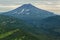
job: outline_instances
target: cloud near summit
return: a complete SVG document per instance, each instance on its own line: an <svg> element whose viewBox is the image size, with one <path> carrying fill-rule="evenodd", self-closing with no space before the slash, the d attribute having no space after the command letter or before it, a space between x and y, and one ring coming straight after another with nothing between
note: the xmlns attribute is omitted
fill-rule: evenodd
<svg viewBox="0 0 60 40"><path fill-rule="evenodd" d="M59 11L60 9L60 0L0 0L0 11L5 11L11 10L22 5L23 4L30 3L39 8L40 8L51 11L58 13L60 13ZM1 10L1 9L2 9L3 10Z"/></svg>

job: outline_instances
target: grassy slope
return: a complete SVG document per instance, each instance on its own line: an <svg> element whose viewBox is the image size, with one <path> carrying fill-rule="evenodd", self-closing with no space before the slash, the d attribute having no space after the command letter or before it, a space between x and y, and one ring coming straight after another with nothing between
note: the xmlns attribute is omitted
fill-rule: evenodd
<svg viewBox="0 0 60 40"><path fill-rule="evenodd" d="M25 29L23 28L28 27L30 26L26 24L23 24L25 23L21 20L19 20L13 17L11 17L0 15L0 40L38 40L36 37L31 34L29 34L29 33L24 31Z"/></svg>
<svg viewBox="0 0 60 40"><path fill-rule="evenodd" d="M0 15L0 40L60 40L60 37L57 37L52 35L48 35L44 33L40 34L35 34L31 32L33 30L29 31L30 29L30 25L28 25L21 20L19 20L15 18L6 16ZM26 27L27 27L27 28L26 29ZM27 32L28 31L30 32Z"/></svg>

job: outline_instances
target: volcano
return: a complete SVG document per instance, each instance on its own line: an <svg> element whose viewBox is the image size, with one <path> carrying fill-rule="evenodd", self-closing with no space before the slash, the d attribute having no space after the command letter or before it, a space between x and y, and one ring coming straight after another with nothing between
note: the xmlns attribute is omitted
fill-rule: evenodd
<svg viewBox="0 0 60 40"><path fill-rule="evenodd" d="M25 4L11 11L3 13L3 15L12 16L23 20L27 22L28 23L36 25L39 21L43 19L51 16L55 16L56 15L52 12L47 11L42 9L40 9L36 7L31 4Z"/></svg>

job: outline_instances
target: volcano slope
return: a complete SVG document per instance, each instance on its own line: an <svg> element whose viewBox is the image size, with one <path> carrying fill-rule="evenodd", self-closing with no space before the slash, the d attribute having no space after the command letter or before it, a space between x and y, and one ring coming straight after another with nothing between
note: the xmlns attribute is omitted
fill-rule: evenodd
<svg viewBox="0 0 60 40"><path fill-rule="evenodd" d="M36 36L31 33L27 31L29 29L30 25L27 24L23 21L19 19L12 17L1 15L0 16L0 40L38 40L40 39L36 38Z"/></svg>
<svg viewBox="0 0 60 40"><path fill-rule="evenodd" d="M57 34L59 35L59 31L58 30L55 30L55 31L51 30L51 29L53 27L53 28L59 28L59 26L58 27L57 26L56 27L55 26L50 26L51 22L54 22L54 20L53 20L55 17L56 21L58 20L58 22L60 22L60 20L59 20L60 16L53 16L53 18L52 17L42 20L41 23L39 27L35 27L35 26L27 24L27 23L20 19L15 18L11 16L0 15L0 40L60 40L60 36L55 35ZM47 19L50 19L48 20L48 23L50 23L49 26L47 27L47 26L43 26L44 24L49 25L46 23L47 22ZM48 28L50 26L51 27L50 29ZM49 21L51 19L51 22ZM53 23L55 25L56 23ZM45 31L44 29L46 29ZM42 25L43 24L43 25ZM47 27L47 28L46 27ZM44 31L43 30L44 30ZM49 34L48 34L49 33Z"/></svg>

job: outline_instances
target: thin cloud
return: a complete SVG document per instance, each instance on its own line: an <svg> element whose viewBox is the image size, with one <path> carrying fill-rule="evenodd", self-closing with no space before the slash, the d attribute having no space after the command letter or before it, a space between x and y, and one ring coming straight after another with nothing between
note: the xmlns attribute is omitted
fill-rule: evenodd
<svg viewBox="0 0 60 40"><path fill-rule="evenodd" d="M59 13L60 11L59 12L60 8L60 0L0 0L0 11L7 11L13 9L14 9L20 6L21 5L26 3L30 3L34 5L39 8L51 11ZM2 10L2 9L3 9L4 10Z"/></svg>

